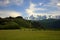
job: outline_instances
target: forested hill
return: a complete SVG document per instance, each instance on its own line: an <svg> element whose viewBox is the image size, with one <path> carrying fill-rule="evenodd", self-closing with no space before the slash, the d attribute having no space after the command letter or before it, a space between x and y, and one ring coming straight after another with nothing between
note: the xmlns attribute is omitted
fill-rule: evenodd
<svg viewBox="0 0 60 40"><path fill-rule="evenodd" d="M48 19L36 21L28 20L23 19L23 17L19 16L18 17L14 17L16 18L12 17L0 18L0 30L3 29L15 29L28 28L35 28L41 30L41 29L46 30L60 30L60 19Z"/></svg>

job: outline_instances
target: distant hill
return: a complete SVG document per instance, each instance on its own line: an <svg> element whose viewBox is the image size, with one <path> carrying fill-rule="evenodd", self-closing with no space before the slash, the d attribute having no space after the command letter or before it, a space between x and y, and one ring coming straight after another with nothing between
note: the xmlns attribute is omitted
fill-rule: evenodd
<svg viewBox="0 0 60 40"><path fill-rule="evenodd" d="M28 28L33 28L41 30L41 29L46 30L60 30L60 19L50 19L38 20L26 20L22 18L24 17L19 16L18 17L14 17L16 18L12 17L0 18L0 29L15 29Z"/></svg>

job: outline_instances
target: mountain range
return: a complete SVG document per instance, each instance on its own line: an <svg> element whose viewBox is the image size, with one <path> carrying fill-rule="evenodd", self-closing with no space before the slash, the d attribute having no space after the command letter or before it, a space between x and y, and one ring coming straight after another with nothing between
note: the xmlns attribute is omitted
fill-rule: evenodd
<svg viewBox="0 0 60 40"><path fill-rule="evenodd" d="M41 16L43 15L37 15L33 16L35 15L30 15L29 17L25 17L24 19L29 20L38 20L49 19L60 19L60 15L47 15L49 16L45 15Z"/></svg>

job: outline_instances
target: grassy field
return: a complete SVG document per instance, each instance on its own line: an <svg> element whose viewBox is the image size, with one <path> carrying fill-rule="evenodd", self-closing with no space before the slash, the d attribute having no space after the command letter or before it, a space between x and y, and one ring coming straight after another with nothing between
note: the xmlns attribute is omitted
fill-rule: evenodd
<svg viewBox="0 0 60 40"><path fill-rule="evenodd" d="M0 30L0 40L60 40L60 31L28 31L16 30Z"/></svg>

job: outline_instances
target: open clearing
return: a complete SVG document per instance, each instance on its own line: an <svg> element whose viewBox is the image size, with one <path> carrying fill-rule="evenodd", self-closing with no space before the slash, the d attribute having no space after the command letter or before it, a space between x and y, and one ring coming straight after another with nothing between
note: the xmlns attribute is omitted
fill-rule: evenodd
<svg viewBox="0 0 60 40"><path fill-rule="evenodd" d="M15 30L0 30L0 40L60 40L60 31L27 31Z"/></svg>

